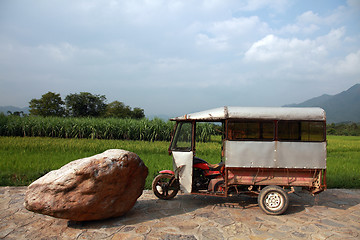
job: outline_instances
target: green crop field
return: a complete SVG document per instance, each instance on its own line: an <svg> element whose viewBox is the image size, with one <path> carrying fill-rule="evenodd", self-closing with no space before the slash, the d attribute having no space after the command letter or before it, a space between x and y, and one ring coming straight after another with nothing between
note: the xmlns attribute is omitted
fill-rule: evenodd
<svg viewBox="0 0 360 240"><path fill-rule="evenodd" d="M360 137L348 136L328 136L328 145L327 150L328 154L327 163L327 182L329 187L334 188L360 188Z"/></svg>
<svg viewBox="0 0 360 240"><path fill-rule="evenodd" d="M167 151L170 142L160 141L151 142L145 141L111 140L69 139L34 137L0 137L0 186L12 186L27 185L42 175L52 170L57 169L71 161L81 158L91 156L102 152L108 149L125 149L137 153L149 169L149 173L146 184L147 189L151 187L152 179L156 176L158 171L164 169L172 169L172 160ZM200 154L210 160L210 162L215 162L220 160L221 143L215 141L208 143L198 143L199 153Z"/></svg>
<svg viewBox="0 0 360 240"><path fill-rule="evenodd" d="M68 138L87 139L127 140L156 141L169 141L175 124L173 121L164 121L157 118L150 120L145 118L137 120L133 119L105 118L96 118L92 117L84 118L45 117L35 116L28 116L24 117L14 116L6 116L0 112L0 136L38 137ZM197 126L197 136L200 141L208 141L212 134L214 134L214 125L207 123L199 123Z"/></svg>
<svg viewBox="0 0 360 240"><path fill-rule="evenodd" d="M118 148L128 150L137 153L149 169L149 173L145 188L150 189L152 180L159 170L166 169L172 169L172 160L167 151L169 142L161 141L152 142L146 141L110 140L88 139L70 139L38 137L0 137L0 185L5 186L9 185L14 186L27 185L47 172L58 168L73 160L94 155L102 152L108 149ZM350 137L328 136L328 143L327 176L328 187L333 188L360 188L360 137ZM218 137L214 137L212 141L205 143L197 143L197 156L210 162L215 163L220 161L221 143Z"/></svg>

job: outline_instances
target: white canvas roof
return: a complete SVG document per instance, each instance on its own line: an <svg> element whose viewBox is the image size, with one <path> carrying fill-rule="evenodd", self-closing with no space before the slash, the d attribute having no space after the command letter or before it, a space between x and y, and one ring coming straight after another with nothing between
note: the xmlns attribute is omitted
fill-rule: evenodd
<svg viewBox="0 0 360 240"><path fill-rule="evenodd" d="M325 110L317 107L309 108L301 108L279 107L236 107L227 106L194 113L189 114L171 119L172 120L188 120L211 121L219 121L227 119L263 119L294 120L309 120L322 121L326 120Z"/></svg>

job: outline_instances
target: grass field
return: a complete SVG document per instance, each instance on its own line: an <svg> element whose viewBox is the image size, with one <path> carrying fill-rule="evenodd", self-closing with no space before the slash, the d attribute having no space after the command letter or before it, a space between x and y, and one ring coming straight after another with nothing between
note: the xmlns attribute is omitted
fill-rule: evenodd
<svg viewBox="0 0 360 240"><path fill-rule="evenodd" d="M348 136L328 136L327 159L327 183L330 188L360 188L360 137Z"/></svg>
<svg viewBox="0 0 360 240"><path fill-rule="evenodd" d="M149 173L145 187L149 189L151 186L152 179L156 176L158 171L164 169L172 169L172 160L167 151L169 143L159 141L151 142L141 141L82 139L71 139L28 137L0 137L0 185L5 186L9 185L14 186L27 185L42 175L51 170L56 169L73 160L94 155L102 152L108 149L116 148L128 150L137 153L149 169ZM328 143L327 176L328 187L333 188L360 188L360 137L350 137L328 136ZM217 139L207 143L197 143L197 156L207 160L212 163L220 162L221 142Z"/></svg>

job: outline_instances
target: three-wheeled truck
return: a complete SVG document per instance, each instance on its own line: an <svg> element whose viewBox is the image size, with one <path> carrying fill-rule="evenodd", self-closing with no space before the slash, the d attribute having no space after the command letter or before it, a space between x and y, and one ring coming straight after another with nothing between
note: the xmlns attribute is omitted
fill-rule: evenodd
<svg viewBox="0 0 360 240"><path fill-rule="evenodd" d="M171 119L176 122L169 149L169 154L172 154L174 171L170 170L164 170L154 179L152 187L154 193L158 198L167 200L175 197L179 190L185 193L226 197L241 194L248 194L257 195L260 208L267 214L276 215L284 213L288 207L289 203L288 194L293 193L296 187L301 187L308 190L313 195L321 192L326 189L326 118L325 111L320 108L292 108L280 107L276 108L260 107L222 107L205 111L194 113ZM199 122L217 122L221 124L222 131L221 163L217 164L210 164L196 156L196 127Z"/></svg>

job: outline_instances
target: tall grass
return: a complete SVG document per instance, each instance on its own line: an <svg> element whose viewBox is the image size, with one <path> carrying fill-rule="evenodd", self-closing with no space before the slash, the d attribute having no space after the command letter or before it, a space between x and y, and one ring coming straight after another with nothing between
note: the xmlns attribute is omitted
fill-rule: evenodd
<svg viewBox="0 0 360 240"><path fill-rule="evenodd" d="M160 119L149 120L147 119L136 120L132 119L105 118L73 118L51 117L38 117L30 116L26 117L10 116L0 116L0 136L45 137L70 138L110 139L136 140L155 141L166 141L170 140L170 136L173 129L174 123L169 121L165 122Z"/></svg>
<svg viewBox="0 0 360 240"><path fill-rule="evenodd" d="M0 115L0 136L42 137L71 138L107 139L131 140L152 141L170 141L171 136L174 126L174 122L170 121L165 121L158 119L149 120L145 118L140 120L130 119L106 118L73 118L51 117L41 117L29 116L25 117ZM213 133L213 124L203 123L197 126L199 141L208 141Z"/></svg>

